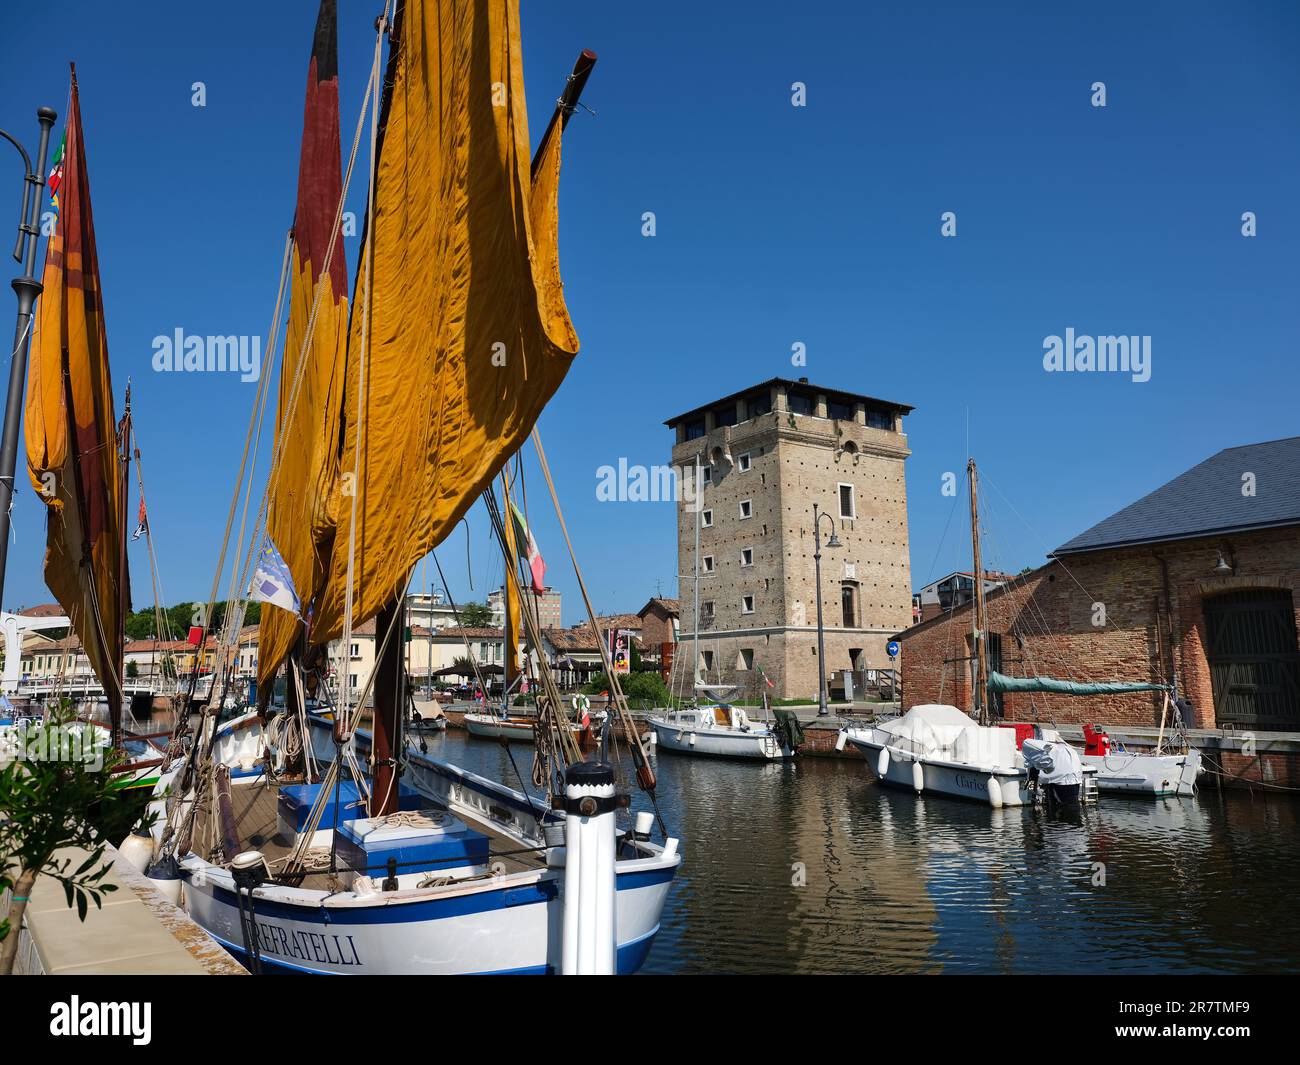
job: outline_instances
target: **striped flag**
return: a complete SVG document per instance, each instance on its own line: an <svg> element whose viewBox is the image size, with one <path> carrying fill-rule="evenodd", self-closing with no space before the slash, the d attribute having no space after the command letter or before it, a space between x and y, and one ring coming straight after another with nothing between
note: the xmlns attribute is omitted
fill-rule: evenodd
<svg viewBox="0 0 1300 1065"><path fill-rule="evenodd" d="M540 594L545 590L544 579L546 567L535 540L519 509L512 500L510 504L518 541L525 546L524 552L531 575L531 587L534 592Z"/></svg>

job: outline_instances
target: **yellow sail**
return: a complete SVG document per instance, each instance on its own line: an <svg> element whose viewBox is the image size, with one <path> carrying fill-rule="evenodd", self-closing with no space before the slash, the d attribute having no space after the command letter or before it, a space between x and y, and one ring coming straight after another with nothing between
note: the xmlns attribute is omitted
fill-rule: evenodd
<svg viewBox="0 0 1300 1065"><path fill-rule="evenodd" d="M44 568L45 582L71 620L91 666L102 685L115 725L122 709L122 614L129 604L129 586L123 551L124 491L107 349L104 313L77 86L74 72L63 148L55 164L59 217L47 249L28 376L25 415L25 439L30 480L47 507L47 547Z"/></svg>
<svg viewBox="0 0 1300 1065"><path fill-rule="evenodd" d="M525 103L517 0L409 0L398 8L375 181L373 261L366 307L366 256L359 269L349 346L336 534L310 637L317 644L342 634L351 540L354 536L354 620L366 620L403 590L414 563L443 539L524 440L568 369L579 346L563 298L555 240L561 129L557 123L534 184L530 178L530 146Z"/></svg>
<svg viewBox="0 0 1300 1065"><path fill-rule="evenodd" d="M276 437L279 457L270 482L267 533L288 567L301 603L310 603L325 575L324 565L334 526L329 507L336 476L348 315L344 246L335 222L342 186L335 0L321 0L309 66L294 229L290 311L280 374ZM261 611L258 663L259 691L269 692L277 670L300 635L303 624L296 614L267 603ZM305 353L303 349L313 311L316 317Z"/></svg>

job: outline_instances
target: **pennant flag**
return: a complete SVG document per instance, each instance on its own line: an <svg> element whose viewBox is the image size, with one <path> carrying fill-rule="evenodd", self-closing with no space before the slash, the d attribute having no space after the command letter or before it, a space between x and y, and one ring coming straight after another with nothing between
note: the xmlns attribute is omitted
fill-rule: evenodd
<svg viewBox="0 0 1300 1065"><path fill-rule="evenodd" d="M531 575L531 587L534 592L540 594L545 590L544 580L546 567L535 540L521 512L512 500L510 505L515 527L517 540L525 545L524 553Z"/></svg>
<svg viewBox="0 0 1300 1065"><path fill-rule="evenodd" d="M132 534L131 539L133 541L137 540L148 532L147 517L145 499L141 494L138 511L138 520L137 527Z"/></svg>
<svg viewBox="0 0 1300 1065"><path fill-rule="evenodd" d="M277 606L297 616L300 612L300 601L288 568L268 534L263 542L249 592L249 598Z"/></svg>

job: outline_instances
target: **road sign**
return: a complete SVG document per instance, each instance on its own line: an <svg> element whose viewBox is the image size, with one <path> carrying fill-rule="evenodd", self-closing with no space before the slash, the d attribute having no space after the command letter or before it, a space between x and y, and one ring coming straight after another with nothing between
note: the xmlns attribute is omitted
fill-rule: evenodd
<svg viewBox="0 0 1300 1065"><path fill-rule="evenodd" d="M899 650L899 645L897 641L891 641L888 642L886 647L887 653L891 659L897 657Z"/></svg>

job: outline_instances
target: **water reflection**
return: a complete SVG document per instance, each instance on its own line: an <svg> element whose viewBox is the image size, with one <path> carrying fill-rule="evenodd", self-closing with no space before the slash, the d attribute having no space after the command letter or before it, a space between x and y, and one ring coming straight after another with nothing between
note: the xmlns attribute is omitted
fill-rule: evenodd
<svg viewBox="0 0 1300 1065"><path fill-rule="evenodd" d="M1108 798L1079 816L1024 808L1003 810L879 788L858 762L809 758L790 764L751 765L663 755L656 758L660 806L672 832L681 838L685 859L646 972L1103 973L1295 971L1300 965L1300 922L1288 897L1300 871L1299 803L1290 798L1204 790L1197 799L1148 801ZM430 741L430 752L520 787L503 748L451 731ZM514 760L526 775L532 751L517 747Z"/></svg>

